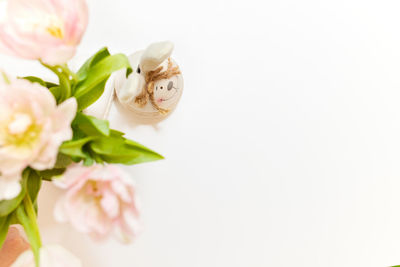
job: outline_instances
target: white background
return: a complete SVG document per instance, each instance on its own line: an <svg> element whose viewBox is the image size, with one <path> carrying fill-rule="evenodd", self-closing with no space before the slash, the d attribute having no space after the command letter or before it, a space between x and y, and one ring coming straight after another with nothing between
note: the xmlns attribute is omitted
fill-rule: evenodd
<svg viewBox="0 0 400 267"><path fill-rule="evenodd" d="M54 226L51 218L54 190L48 187L41 201L41 226L46 242L60 242L81 258L87 267L268 267L353 267L386 266L400 264L400 5L397 0L368 1L346 0L327 1L309 0L240 1L206 0L199 1L177 0L162 1L90 0L90 25L74 62L77 66L89 55L106 44L112 52L132 53L155 41L170 40L176 44L174 56L183 71L186 91L175 113L157 127L143 126L135 127L114 109L111 114L112 127L129 132L128 136L162 153L167 160L128 168L138 185L143 207L144 232L131 246L124 246L114 241L99 245L66 226ZM1 56L0 66L13 74L43 74L36 64Z"/></svg>

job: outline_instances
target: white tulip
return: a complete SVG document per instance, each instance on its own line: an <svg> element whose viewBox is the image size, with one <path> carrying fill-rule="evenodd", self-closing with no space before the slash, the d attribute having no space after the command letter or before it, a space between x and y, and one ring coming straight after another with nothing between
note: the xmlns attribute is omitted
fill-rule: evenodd
<svg viewBox="0 0 400 267"><path fill-rule="evenodd" d="M58 245L48 245L50 246L45 246L40 249L40 267L82 267L81 261L68 251L62 247ZM35 267L35 261L33 253L31 250L27 250L18 257L17 260L9 267Z"/></svg>

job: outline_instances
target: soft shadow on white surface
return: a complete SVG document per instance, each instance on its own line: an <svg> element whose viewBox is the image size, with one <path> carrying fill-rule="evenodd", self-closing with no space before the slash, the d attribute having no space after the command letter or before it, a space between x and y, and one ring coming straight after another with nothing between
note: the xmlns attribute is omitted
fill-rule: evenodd
<svg viewBox="0 0 400 267"><path fill-rule="evenodd" d="M127 168L137 182L143 204L144 233L133 245L125 247L115 242L97 244L63 225L53 225L50 208L51 199L48 195L41 198L41 226L46 240L60 242L85 260L85 267L189 267L266 267L320 267L389 266L399 264L400 216L400 107L400 31L399 2L394 0L372 1L350 0L326 1L310 0L256 1L226 1L222 0L186 1L180 0L156 1L90 0L90 26L74 62L75 66L106 43L113 53L122 52L129 54L158 40L172 40L176 45L174 55L184 73L185 91L177 110L155 130L150 126L134 125L114 108L110 113L111 127L127 132L128 136L164 155L167 160ZM36 63L28 63L1 56L0 66L13 74L41 74Z"/></svg>

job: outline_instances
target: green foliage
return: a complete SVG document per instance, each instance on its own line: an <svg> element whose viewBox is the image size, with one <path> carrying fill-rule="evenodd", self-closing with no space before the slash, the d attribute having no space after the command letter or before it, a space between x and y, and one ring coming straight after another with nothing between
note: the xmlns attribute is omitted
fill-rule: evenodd
<svg viewBox="0 0 400 267"><path fill-rule="evenodd" d="M57 84L50 82L45 81L38 77L32 76L28 76L24 77L21 77L19 78L27 80L33 83L37 83L49 89L49 90L53 95L58 103L60 103L62 102L63 94L62 88Z"/></svg>
<svg viewBox="0 0 400 267"><path fill-rule="evenodd" d="M18 205L20 204L26 193L24 190L21 190L20 194L16 197L15 198L10 200L6 200L0 201L0 217L3 217L8 215L15 210Z"/></svg>
<svg viewBox="0 0 400 267"><path fill-rule="evenodd" d="M45 81L40 78L33 76L24 76L26 77L21 77L19 78L25 79L33 83L38 83L43 86L47 88L51 88L59 85L56 84L51 82L49 82Z"/></svg>
<svg viewBox="0 0 400 267"><path fill-rule="evenodd" d="M57 102L57 104L61 103L62 95L62 90L60 86L55 86L50 88L49 89L49 90L53 95L55 98Z"/></svg>
<svg viewBox="0 0 400 267"><path fill-rule="evenodd" d="M100 120L95 117L87 115L85 115L82 113L78 113L75 119L72 124L73 128L78 130L78 129L83 133L88 136L109 136L110 134L109 122L105 120Z"/></svg>
<svg viewBox="0 0 400 267"><path fill-rule="evenodd" d="M82 81L86 79L88 75L90 69L95 65L101 60L109 56L110 56L110 54L107 48L105 47L103 48L102 48L95 54L85 62L79 70L78 69L77 76L78 80Z"/></svg>
<svg viewBox="0 0 400 267"><path fill-rule="evenodd" d="M101 159L103 161L110 163L119 163L123 164L130 165L158 160L163 158L162 156L135 142L124 138L120 136L112 136L108 137L102 137L97 139L90 143L90 149L98 155Z"/></svg>
<svg viewBox="0 0 400 267"><path fill-rule="evenodd" d="M84 146L95 138L96 137L88 137L80 139L68 141L63 143L60 148L60 153L75 158L79 158L83 159L87 157L87 155L84 151Z"/></svg>
<svg viewBox="0 0 400 267"><path fill-rule="evenodd" d="M37 175L43 180L48 181L52 181L53 178L61 175L65 172L66 168L54 168L50 170L38 171L37 170Z"/></svg>
<svg viewBox="0 0 400 267"><path fill-rule="evenodd" d="M121 54L111 55L107 48L103 48L84 63L77 73L71 72L67 65L52 66L41 63L58 77L58 84L49 82L34 76L20 77L31 82L39 84L49 89L59 104L71 97L75 97L78 103L78 111L71 125L73 132L73 139L63 143L60 147L57 161L53 169L38 171L29 167L24 170L21 181L21 193L13 199L0 201L0 249L4 242L10 225L17 223L22 224L24 228L35 255L35 259L38 265L39 249L41 245L40 236L36 220L37 199L43 180L51 181L55 177L62 175L68 166L74 162L83 162L84 165L89 166L95 163L117 163L130 165L164 159L161 155L138 143L124 137L125 133L110 129L108 120L101 120L81 112L93 103L103 94L105 85L111 74L119 69L126 69L128 74L132 72L128 58Z"/></svg>
<svg viewBox="0 0 400 267"><path fill-rule="evenodd" d="M23 224L24 227L27 234L36 240L41 239L36 232L37 232L32 225L37 223L32 221L32 218L28 218L25 211L24 207L24 199L29 199L31 205L32 210L29 212L35 213L33 206L36 200L41 186L42 180L40 176L37 172L29 168L27 168L23 173L23 178L21 182L21 192L17 197L13 199L0 202L0 250L4 242L10 225L10 224L19 223ZM32 247L36 246L37 250L39 248L38 244L30 242ZM34 220L36 220L36 215L34 214ZM28 231L33 232L35 233L28 233Z"/></svg>
<svg viewBox="0 0 400 267"><path fill-rule="evenodd" d="M36 266L39 266L39 252L41 245L41 240L39 230L37 223L36 215L33 204L28 195L26 195L23 202L17 208L15 212L15 216L18 221L23 227L27 236L32 250L35 258Z"/></svg>
<svg viewBox="0 0 400 267"><path fill-rule="evenodd" d="M4 227L0 227L0 246L2 242L2 236L10 223L17 223L22 225L28 238L29 242L35 258L36 266L39 266L39 250L42 245L38 226L37 221L37 214L34 203L40 189L41 183L41 177L33 169L28 168L24 171L23 188L23 192L25 192L23 200L19 204L13 211L14 212L7 216L0 219L0 225L2 220L6 220Z"/></svg>
<svg viewBox="0 0 400 267"><path fill-rule="evenodd" d="M14 211L22 201L26 194L25 186L30 172L29 170L25 170L23 173L23 178L21 182L21 191L19 195L13 199L0 201L0 217L3 217L8 215Z"/></svg>
<svg viewBox="0 0 400 267"><path fill-rule="evenodd" d="M74 139L70 141L64 142L60 148L60 152L64 155L69 156L77 161L83 160L85 165L90 165L95 162L100 163L119 163L129 165L153 161L163 159L163 157L157 153L131 140L124 138L124 134L118 131L110 129L108 121L102 120L96 118L79 112L72 124L72 127L74 131Z"/></svg>
<svg viewBox="0 0 400 267"><path fill-rule="evenodd" d="M8 231L11 219L10 221L10 218L11 216L0 217L0 249L1 249L5 241Z"/></svg>
<svg viewBox="0 0 400 267"><path fill-rule="evenodd" d="M44 66L53 72L58 77L59 81L59 85L52 86L52 90L50 90L56 98L58 104L64 101L72 96L72 91L73 87L76 83L75 74L72 73L66 65L62 66L51 66L46 64L42 62L43 67Z"/></svg>
<svg viewBox="0 0 400 267"><path fill-rule="evenodd" d="M39 174L39 173L33 170L31 170L28 177L27 178L26 185L27 191L32 202L35 203L40 189L42 184L42 178Z"/></svg>
<svg viewBox="0 0 400 267"><path fill-rule="evenodd" d="M78 83L75 89L74 95L78 102L78 106L79 110L84 109L92 104L103 94L105 85L108 79L112 73L118 70L126 68L127 69L131 69L130 64L128 59L125 55L121 54L111 55L107 55L108 53L102 50L93 57L95 58L88 60L91 62L85 64L78 73Z"/></svg>
<svg viewBox="0 0 400 267"><path fill-rule="evenodd" d="M35 202L42 183L42 178L39 173L29 168L27 168L23 173L22 177L21 186L21 191L19 195L13 199L0 201L0 218L7 216L13 212L20 204L24 198L28 193L33 202Z"/></svg>
<svg viewBox="0 0 400 267"><path fill-rule="evenodd" d="M31 76L25 77L24 78L33 82L36 82L48 88L56 98L57 103L61 103L72 96L74 96L78 103L78 111L83 110L92 104L103 94L106 83L112 73L120 69L126 69L131 72L131 69L128 58L122 54L111 55L107 48L102 48L94 55L86 61L76 74L70 71L67 65L50 66L42 62L42 65L52 71L58 78L60 84L49 83L44 81L39 78Z"/></svg>

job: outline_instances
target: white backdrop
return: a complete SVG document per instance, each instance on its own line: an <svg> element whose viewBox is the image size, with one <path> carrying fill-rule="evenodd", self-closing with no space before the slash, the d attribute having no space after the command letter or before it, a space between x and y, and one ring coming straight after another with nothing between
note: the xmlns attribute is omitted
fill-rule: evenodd
<svg viewBox="0 0 400 267"><path fill-rule="evenodd" d="M334 1L304 0L257 1L215 0L190 1L186 0L159 1L90 0L90 25L74 62L76 66L103 45L108 45L112 52L132 53L154 41L171 40L177 45L174 56L181 66L185 81L185 92L176 112L157 127L130 125L129 120L114 109L111 114L112 127L129 132L128 136L162 153L167 160L127 168L137 182L142 202L144 231L134 244L125 247L114 241L98 244L66 227L53 225L51 211L56 191L48 186L44 190L48 192L41 199L41 226L46 242L60 242L81 258L87 267L245 267L322 267L386 266L400 264L400 60L400 3L396 0L338 0ZM37 64L0 56L0 66L13 74L42 74Z"/></svg>

